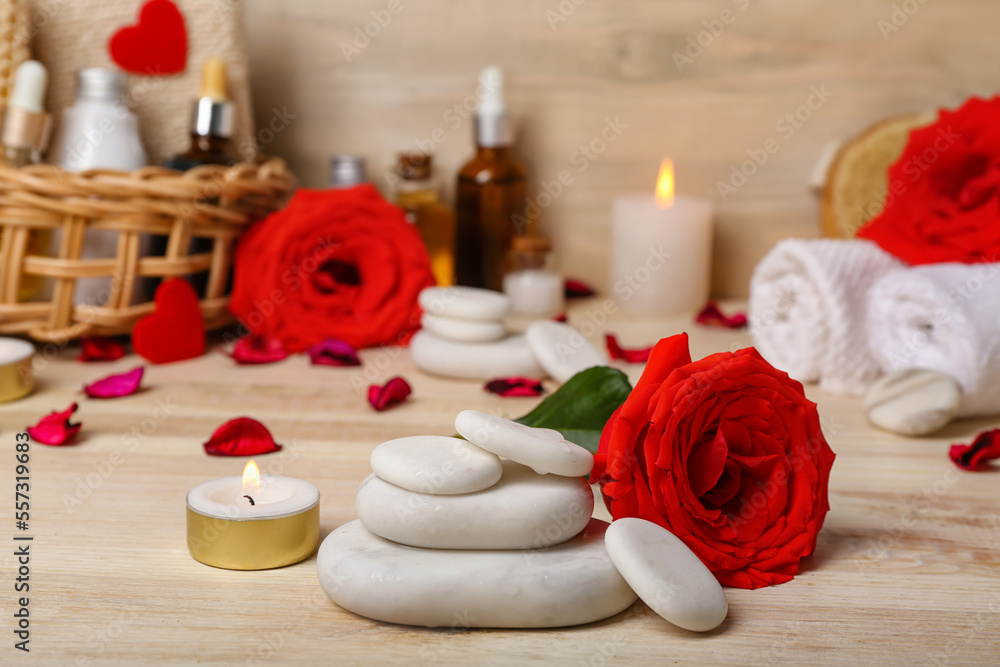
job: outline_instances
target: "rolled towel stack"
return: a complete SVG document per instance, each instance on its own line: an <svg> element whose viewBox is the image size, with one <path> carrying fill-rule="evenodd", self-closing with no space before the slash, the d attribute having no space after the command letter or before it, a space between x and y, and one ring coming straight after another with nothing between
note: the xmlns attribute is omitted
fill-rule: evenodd
<svg viewBox="0 0 1000 667"><path fill-rule="evenodd" d="M750 287L749 316L751 331L757 349L770 363L802 382L819 382L821 388L835 393L863 395L882 372L868 344L867 337L868 291L881 276L905 265L872 242L857 240L821 239L817 240L787 239L778 243L759 263L752 277Z"/></svg>
<svg viewBox="0 0 1000 667"><path fill-rule="evenodd" d="M963 394L959 416L966 417L1000 414L1000 264L940 263L894 270L881 277L872 287L869 299L867 333L870 348L882 372L890 373L910 369L929 369L949 375L959 382Z"/></svg>

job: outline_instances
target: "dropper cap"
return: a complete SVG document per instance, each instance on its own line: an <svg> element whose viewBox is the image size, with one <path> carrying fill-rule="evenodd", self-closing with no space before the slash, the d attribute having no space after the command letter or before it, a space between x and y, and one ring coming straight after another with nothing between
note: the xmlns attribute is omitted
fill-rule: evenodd
<svg viewBox="0 0 1000 667"><path fill-rule="evenodd" d="M195 104L193 128L193 133L199 136L212 136L228 138L232 135L234 118L233 105L228 101L226 85L227 69L225 62L217 58L210 58L204 62L202 76L201 95Z"/></svg>
<svg viewBox="0 0 1000 667"><path fill-rule="evenodd" d="M505 147L511 143L511 133L503 94L504 78L502 70L495 66L485 68L480 74L477 94L479 101L475 122L475 135L477 145L481 147Z"/></svg>
<svg viewBox="0 0 1000 667"><path fill-rule="evenodd" d="M13 89L4 113L2 133L2 141L5 146L12 148L25 148L42 151L47 147L51 131L51 116L44 111L44 101L47 84L47 70L39 61L29 60L22 63L16 70Z"/></svg>

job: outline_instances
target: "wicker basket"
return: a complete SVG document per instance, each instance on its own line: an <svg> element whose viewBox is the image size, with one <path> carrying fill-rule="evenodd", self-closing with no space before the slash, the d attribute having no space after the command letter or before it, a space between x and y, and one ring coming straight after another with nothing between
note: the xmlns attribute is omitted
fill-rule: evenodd
<svg viewBox="0 0 1000 667"><path fill-rule="evenodd" d="M97 170L76 175L45 164L16 169L0 164L0 333L26 334L37 341L60 342L89 335L113 335L131 332L135 323L154 309L153 302L132 303L135 282L143 277L182 277L208 271L207 287L200 303L206 329L218 328L234 321L228 310L227 281L236 239L249 223L283 206L295 184L283 161L272 159L262 164L243 163L232 167L204 166L182 173L152 166L130 173ZM89 229L118 232L117 256L109 259L80 259L85 235ZM74 304L74 290L77 278L110 277L110 295L103 305ZM33 230L59 233L57 256L28 255L29 234ZM21 302L23 280L35 275L54 283L50 300ZM140 257L140 240L143 235L168 236L166 255ZM192 238L208 239L212 251L189 254Z"/></svg>

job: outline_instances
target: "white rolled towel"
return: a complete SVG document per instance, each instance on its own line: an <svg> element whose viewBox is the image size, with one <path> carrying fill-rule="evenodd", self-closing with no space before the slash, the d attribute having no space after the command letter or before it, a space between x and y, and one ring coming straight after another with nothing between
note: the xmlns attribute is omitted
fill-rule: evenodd
<svg viewBox="0 0 1000 667"><path fill-rule="evenodd" d="M866 324L868 291L878 278L904 264L868 240L814 239L786 239L776 244L756 267L750 282L749 316L750 331L757 349L768 362L802 382L819 382L821 388L836 393L857 395L864 394L881 372L868 345Z"/></svg>
<svg viewBox="0 0 1000 667"><path fill-rule="evenodd" d="M959 417L986 416L1000 413L1000 263L967 264L943 263L912 267L893 271L882 277L872 288L869 303L868 329L870 345L882 370L888 372L910 369L929 369L950 375L957 380L964 392Z"/></svg>

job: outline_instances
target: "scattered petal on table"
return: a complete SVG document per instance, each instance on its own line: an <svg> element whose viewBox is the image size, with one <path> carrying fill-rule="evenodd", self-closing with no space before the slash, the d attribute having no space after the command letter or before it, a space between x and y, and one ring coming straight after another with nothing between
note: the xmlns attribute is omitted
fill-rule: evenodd
<svg viewBox="0 0 1000 667"><path fill-rule="evenodd" d="M605 334L606 345L610 358L614 360L623 360L629 363L645 363L648 359L653 347L639 348L631 348L627 349L620 346L615 336L611 334Z"/></svg>
<svg viewBox="0 0 1000 667"><path fill-rule="evenodd" d="M88 397L102 399L124 397L135 393L139 389L145 368L140 366L126 373L111 375L84 386L84 391Z"/></svg>
<svg viewBox="0 0 1000 667"><path fill-rule="evenodd" d="M81 429L82 423L71 424L70 418L79 406L74 402L69 408L61 412L53 412L43 418L34 426L28 427L27 431L31 438L37 442L48 445L57 446L66 445Z"/></svg>
<svg viewBox="0 0 1000 667"><path fill-rule="evenodd" d="M280 339L267 336L254 334L236 341L232 351L231 356L238 364L245 365L265 364L277 362L287 358L288 354Z"/></svg>
<svg viewBox="0 0 1000 667"><path fill-rule="evenodd" d="M565 297L569 299L593 296L596 292L590 285L580 280L570 278L566 278L564 282L564 289Z"/></svg>
<svg viewBox="0 0 1000 667"><path fill-rule="evenodd" d="M741 328L747 325L747 318L745 313L738 312L730 316L724 315L715 301L709 301L703 309L696 317L696 323L703 325L715 326L719 326L727 328Z"/></svg>
<svg viewBox="0 0 1000 667"><path fill-rule="evenodd" d="M326 339L306 349L313 365L346 366L359 366L361 363L356 349L345 341L334 339Z"/></svg>
<svg viewBox="0 0 1000 667"><path fill-rule="evenodd" d="M381 387L377 385L370 385L368 392L368 398L369 402L376 411L383 411L392 407L404 401L412 392L410 385L402 377L394 377Z"/></svg>
<svg viewBox="0 0 1000 667"><path fill-rule="evenodd" d="M282 445L276 444L271 434L263 424L249 417L240 417L228 421L215 430L209 441L203 444L207 454L215 456L250 456L271 453L282 449Z"/></svg>
<svg viewBox="0 0 1000 667"><path fill-rule="evenodd" d="M972 471L990 469L984 464L990 460L1000 458L1000 428L978 434L971 445L955 444L950 447L949 456L954 463L960 468Z"/></svg>
<svg viewBox="0 0 1000 667"><path fill-rule="evenodd" d="M551 318L553 321L565 323L568 321L568 315L564 312Z"/></svg>
<svg viewBox="0 0 1000 667"><path fill-rule="evenodd" d="M116 360L124 356L125 352L124 347L120 342L112 338L100 336L82 338L80 342L81 348L80 353L76 360L83 362L89 362L112 361Z"/></svg>
<svg viewBox="0 0 1000 667"><path fill-rule="evenodd" d="M505 397L536 397L542 395L544 391L542 384L539 380L522 377L508 377L495 379L485 384L485 389L490 392Z"/></svg>

